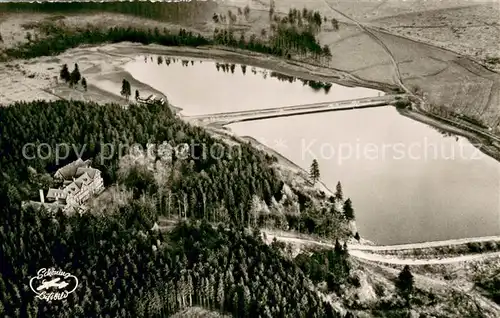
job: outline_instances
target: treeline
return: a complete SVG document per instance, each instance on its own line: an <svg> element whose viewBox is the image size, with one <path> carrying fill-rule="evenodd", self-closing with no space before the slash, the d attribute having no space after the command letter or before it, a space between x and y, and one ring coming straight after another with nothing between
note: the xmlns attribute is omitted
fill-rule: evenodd
<svg viewBox="0 0 500 318"><path fill-rule="evenodd" d="M322 25L330 20L330 22L334 30L338 30L339 26L338 21L334 18L329 19L325 16L321 16L320 12L311 10L304 7L302 10L294 8L290 9L287 15L283 17L277 15L273 15L272 18L273 21L278 24L288 24L299 27L305 27L317 32Z"/></svg>
<svg viewBox="0 0 500 318"><path fill-rule="evenodd" d="M240 34L239 39L235 34L233 30L215 28L213 37L216 44L219 44L257 52L267 54L283 57L290 59L294 53L303 57L310 56L316 59L327 58L331 58L331 52L327 46L322 48L312 32L308 30L299 31L298 29L285 27L280 27L268 41L258 40L256 35L252 34L247 40L244 34Z"/></svg>
<svg viewBox="0 0 500 318"><path fill-rule="evenodd" d="M46 35L42 39L30 41L15 48L10 48L3 51L7 56L17 58L30 58L60 54L66 50L84 44L100 44L108 42L116 43L125 41L146 44L154 43L167 46L185 46L222 45L236 47L267 54L290 57L289 49L300 48L301 54L311 54L316 58L323 56L313 36L309 34L296 34L296 40L288 35L281 40L267 44L261 41L257 41L253 35L248 42L242 37L237 41L232 31L215 29L213 39L209 39L181 28L178 33L173 33L164 28L161 32L158 28L145 30L130 27L126 28L116 27L105 30L90 26L84 29L73 30L59 25L43 23L39 27L40 31ZM299 48L296 43L301 43Z"/></svg>
<svg viewBox="0 0 500 318"><path fill-rule="evenodd" d="M220 226L216 229L205 223L198 225L180 224L170 233L152 231L137 222L138 210L130 206L122 208L121 213L114 216L95 217L90 214L72 217L59 214L53 219L40 211L9 209L1 206L0 218L0 317L167 317L190 306L198 306L239 317L341 317L330 305L322 300L300 268L291 261L284 259L278 251L264 244L260 238ZM38 270L45 267L64 270L76 276L80 282L78 288L64 300L49 303L36 299L34 294L27 285L29 278L35 276Z"/></svg>
<svg viewBox="0 0 500 318"><path fill-rule="evenodd" d="M72 48L81 44L96 44L106 42L130 41L146 44L155 43L172 46L181 45L197 46L211 44L219 44L290 58L296 55L302 58L311 57L316 60L322 61L330 59L332 55L328 46L321 46L315 35L322 22L322 16L317 12L305 10L301 11L293 10L281 20L275 16L278 24L272 24L270 36L257 40L255 33L246 41L243 34L236 38L232 29L215 29L213 40L190 34L180 34L176 37L164 31L160 33L157 29L148 31L128 29L110 31L93 29L70 31L52 24L42 23L47 30L45 39L36 39L16 50L8 50L7 54L11 56L26 58L44 55L58 54L68 48ZM209 7L216 5L210 1L206 2L173 3L138 1L131 2L106 2L102 3L84 2L2 3L0 7L4 12L21 12L80 13L109 12L131 14L147 18L172 22L199 14L206 14L210 12ZM304 18L304 24L300 21ZM35 52L28 53L26 50Z"/></svg>
<svg viewBox="0 0 500 318"><path fill-rule="evenodd" d="M279 25L274 35L271 40L272 45L286 50L299 55L303 57L311 54L314 58L318 59L323 56L327 58L331 57L331 53L329 47L326 45L322 47L311 30L302 30L292 27Z"/></svg>
<svg viewBox="0 0 500 318"><path fill-rule="evenodd" d="M200 35L196 35L181 28L178 33L171 33L164 29L161 33L158 28L145 30L133 28L120 28L116 27L105 30L90 26L85 29L71 30L61 26L57 26L53 24L42 24L39 29L46 35L42 39L29 42L14 48L5 49L4 53L8 56L16 58L31 58L43 56L57 55L70 48L73 48L83 44L100 44L108 42L115 43L127 41L145 44L155 43L167 46L198 46L211 44L211 41L204 38Z"/></svg>
<svg viewBox="0 0 500 318"><path fill-rule="evenodd" d="M216 6L213 1L165 2L135 1L75 2L48 2L8 2L0 3L0 12L24 12L47 13L76 14L86 13L91 14L106 12L131 15L151 19L162 21L186 21L186 19L193 19L202 15L206 15L210 10Z"/></svg>
<svg viewBox="0 0 500 318"><path fill-rule="evenodd" d="M258 40L256 35L252 34L247 41L244 34L240 34L239 39L231 29L220 29L216 28L214 31L214 37L215 44L219 44L257 52L267 54L283 57L290 59L294 54L304 57L310 56L315 59L328 58L332 57L328 45L322 48L312 32L306 30L300 31L294 28L280 27L271 38L269 41Z"/></svg>
<svg viewBox="0 0 500 318"><path fill-rule="evenodd" d="M299 80L303 83L304 87L306 85L317 91L321 90L322 89L327 93L329 92L332 86L332 83L317 81L303 79L272 71L269 76L279 79L281 81L287 81L291 83L295 82Z"/></svg>

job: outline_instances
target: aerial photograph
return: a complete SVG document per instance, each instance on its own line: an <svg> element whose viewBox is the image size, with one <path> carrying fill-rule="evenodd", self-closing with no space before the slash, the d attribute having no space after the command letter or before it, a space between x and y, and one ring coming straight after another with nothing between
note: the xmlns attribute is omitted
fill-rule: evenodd
<svg viewBox="0 0 500 318"><path fill-rule="evenodd" d="M306 0L10 1L0 0L0 318L84 318L89 317L334 318L500 318L500 0Z"/></svg>

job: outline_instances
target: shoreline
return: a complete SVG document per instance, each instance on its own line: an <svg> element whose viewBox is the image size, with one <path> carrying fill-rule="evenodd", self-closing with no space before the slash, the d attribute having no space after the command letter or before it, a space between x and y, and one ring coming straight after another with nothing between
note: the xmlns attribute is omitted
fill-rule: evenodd
<svg viewBox="0 0 500 318"><path fill-rule="evenodd" d="M132 54L170 54L174 56L219 60L234 63L239 63L262 68L282 73L287 75L310 80L329 82L349 87L364 87L379 90L389 94L393 93L397 86L388 85L383 83L366 81L358 78L347 72L330 68L294 61L290 61L284 60L258 53L235 49L222 49L218 47L205 47L201 48L179 47L164 47L156 44L150 45L145 45L126 42L110 45L117 50L119 56L128 56ZM398 111L401 115L428 125L436 129L466 138L471 144L485 154L500 162L500 149L490 144L488 146L489 141L475 133L462 129L430 117L420 113L408 110ZM175 109L182 110L180 107L174 106ZM108 54L108 52L101 52Z"/></svg>
<svg viewBox="0 0 500 318"><path fill-rule="evenodd" d="M374 89L382 91L386 93L392 93L398 86L371 81L364 80L344 71L319 65L310 64L292 60L284 60L276 57L254 52L238 49L233 49L222 47L211 46L191 48L193 47L167 47L155 44L145 45L128 42L124 42L110 45L121 57L129 56L133 54L137 55L146 54L162 54L175 56L196 58L222 61L253 66L274 71L304 79L335 83L347 87L362 87ZM112 55L108 52L98 51L101 53Z"/></svg>
<svg viewBox="0 0 500 318"><path fill-rule="evenodd" d="M125 42L116 44L101 45L93 47L81 47L69 50L62 54L74 59L79 57L74 53L81 53L82 51L110 57L117 62L111 64L111 71L105 72L95 64L91 67L98 67L91 74L90 78L100 78L111 81L116 80L119 75L132 79L135 84L140 84L152 91L158 91L149 85L136 80L133 76L124 69L123 65L137 56L143 54L152 54L209 59L213 59L263 68L306 79L331 82L350 87L359 86L376 89L386 92L393 93L394 87L386 84L360 80L345 72L293 61L286 61L274 57L252 52L208 47L199 48L181 47L165 47L158 45L145 45ZM477 146L476 142L482 140L473 133L446 124L417 112L406 110L398 112L402 115L426 124L434 128L465 137L476 147L499 162L500 154L494 151L487 152L481 145ZM280 159L300 174L308 174L305 170L278 152L265 146L249 136L236 136L241 139L246 140L251 139L261 147L265 147L267 152ZM111 90L101 87L97 84L92 84L95 88L122 99L117 90ZM324 184L320 182L326 190L325 193L333 193ZM179 111L183 109L172 105L174 111ZM160 92L156 95L169 97ZM206 125L205 128L209 130L212 128ZM48 57L44 59L54 59L54 57Z"/></svg>
<svg viewBox="0 0 500 318"><path fill-rule="evenodd" d="M221 135L228 137L233 137L240 142L249 142L254 147L263 151L272 156L275 156L280 164L292 173L296 174L297 178L301 178L304 180L308 180L308 172L303 168L279 152L260 142L252 136L240 135L233 132L229 127L217 125L203 127L212 134ZM334 192L322 181L318 180L316 184L312 187L326 194L326 196L334 196ZM352 237L348 241L348 242L360 245L379 246L373 242L361 236L359 242ZM311 235L292 231L288 231L267 229L263 229L264 232L285 232L298 237L311 237ZM355 219L348 224L353 236L358 230ZM328 239L320 238L323 241L328 241Z"/></svg>
<svg viewBox="0 0 500 318"><path fill-rule="evenodd" d="M53 65L54 61L61 62L61 58L78 58L82 55L98 55L103 59L108 58L108 64L95 62L86 70L90 71L90 78L112 82L117 81L116 76L125 77L135 85L148 92L146 96L152 94L169 99L163 93L144 83L137 80L123 68L124 64L142 54L153 54L216 60L253 66L278 72L303 79L335 83L346 87L364 87L379 90L389 94L394 94L398 86L377 82L363 80L347 72L328 67L290 60L285 60L272 56L243 50L209 46L205 47L167 47L155 44L145 45L128 42L92 46L83 46L69 50L57 56L44 57L27 60L12 60L8 64L34 63L39 62ZM473 145L487 155L500 162L500 145L493 143L488 139L480 134L459 128L421 113L406 110L399 111L401 115L426 124L436 129L464 137ZM108 100L124 102L123 97L119 95L119 88L110 90L94 84L88 80L89 87L94 87L98 94L112 96ZM41 96L46 95L49 90L54 95L54 85L39 82L33 87L39 90ZM173 111L178 113L183 109L172 104ZM8 98L7 93L2 96L8 100L14 101ZM113 69L103 72L103 67ZM5 66L0 63L0 71ZM108 94L102 94L103 90ZM65 95L60 93L56 96Z"/></svg>

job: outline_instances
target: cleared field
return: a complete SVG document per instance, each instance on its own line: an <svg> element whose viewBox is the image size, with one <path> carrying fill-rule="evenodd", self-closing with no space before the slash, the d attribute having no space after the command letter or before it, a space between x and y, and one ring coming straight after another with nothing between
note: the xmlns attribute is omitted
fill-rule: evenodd
<svg viewBox="0 0 500 318"><path fill-rule="evenodd" d="M393 55L399 66L403 82L409 86L421 89L430 103L444 107L454 112L459 112L473 118L477 118L492 128L498 128L500 117L499 89L495 89L500 85L500 74L491 71L474 62L455 53L386 33L376 32L378 37L382 39ZM435 68L429 66L437 63L440 65Z"/></svg>
<svg viewBox="0 0 500 318"><path fill-rule="evenodd" d="M474 58L496 70L500 70L500 63L487 63L493 58L500 58L500 1L473 2L467 1L467 5L459 7L434 9L423 12L410 12L389 17L379 18L369 21L374 25L385 29L391 32L436 45Z"/></svg>
<svg viewBox="0 0 500 318"><path fill-rule="evenodd" d="M485 64L488 58L500 57L500 31L499 27L500 9L500 1L496 0L473 1L469 0L430 1L410 0L406 1L392 0L338 0L307 1L306 7L311 10L317 10L329 20L333 17L341 21L339 31L333 31L329 23L325 23L319 35L321 43L329 46L333 56L329 67L348 72L362 79L388 84L395 84L395 70L388 55L379 44L345 18L331 10L327 4L347 15L374 29L374 34L383 41L397 63L404 84L422 91L430 103L481 121L500 134L500 75L473 61ZM285 13L292 8L302 9L306 4L299 0L275 0L276 12ZM268 10L270 1L240 1L226 1L225 5L245 6L248 2L250 7ZM261 28L269 23L269 18L261 20ZM492 70L500 64L486 64ZM465 55L472 59L460 56Z"/></svg>

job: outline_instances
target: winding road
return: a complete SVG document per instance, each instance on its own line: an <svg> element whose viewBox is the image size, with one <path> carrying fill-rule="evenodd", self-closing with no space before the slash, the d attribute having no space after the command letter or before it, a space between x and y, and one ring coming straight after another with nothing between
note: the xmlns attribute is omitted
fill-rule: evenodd
<svg viewBox="0 0 500 318"><path fill-rule="evenodd" d="M457 245L475 242L482 242L496 240L500 239L500 237L485 237L483 238L474 238L434 242L430 242L392 246L369 246L348 244L349 254L354 257L368 261L387 264L398 265L428 265L447 264L500 257L500 252L493 252L477 254L463 255L452 257L425 259L419 259L399 258L392 255L384 255L372 253L374 251L382 251L402 249L409 249L401 247L412 246L413 249ZM268 241L275 238L279 241L301 245L316 245L331 248L335 248L334 244L320 242L313 240L303 239L295 237L276 235L268 231L264 231Z"/></svg>

